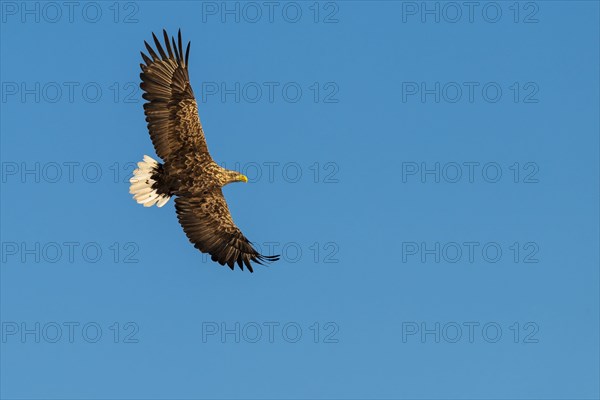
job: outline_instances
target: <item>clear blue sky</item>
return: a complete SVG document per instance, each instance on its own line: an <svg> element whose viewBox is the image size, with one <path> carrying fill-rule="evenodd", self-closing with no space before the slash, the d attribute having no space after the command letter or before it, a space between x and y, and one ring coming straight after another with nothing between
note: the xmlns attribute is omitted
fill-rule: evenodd
<svg viewBox="0 0 600 400"><path fill-rule="evenodd" d="M37 399L358 398L597 399L599 395L599 5L594 1L480 2L470 8L461 2L277 2L273 3L171 2L82 2L78 4L1 2L1 173L1 397ZM252 274L215 265L190 245L176 219L172 201L161 209L137 206L127 189L132 163L154 153L146 128L138 86L142 43L164 27L191 40L190 73L211 153L218 162L248 174L251 183L230 185L224 191L237 225L265 252L283 252L283 260Z"/></svg>

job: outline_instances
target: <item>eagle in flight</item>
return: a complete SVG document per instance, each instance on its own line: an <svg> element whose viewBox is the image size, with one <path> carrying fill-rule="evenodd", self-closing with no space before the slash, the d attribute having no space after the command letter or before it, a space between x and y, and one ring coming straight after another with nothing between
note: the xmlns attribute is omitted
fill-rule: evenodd
<svg viewBox="0 0 600 400"><path fill-rule="evenodd" d="M191 243L202 252L210 254L213 261L229 266L233 270L236 263L243 271L244 265L253 273L252 262L262 265L279 260L279 256L266 256L259 253L234 223L222 192L222 187L233 182L248 182L247 177L235 171L225 169L215 163L209 153L188 73L189 41L184 55L180 30L177 43L163 30L165 49L160 43L156 36L152 34L157 52L145 41L145 46L150 56L141 53L144 62L141 66L141 88L144 92L142 97L147 101L144 106L148 130L157 155L162 159L163 164L145 155L130 179L130 192L138 203L148 207L155 205L162 208L172 196L176 196L175 206L178 219Z"/></svg>

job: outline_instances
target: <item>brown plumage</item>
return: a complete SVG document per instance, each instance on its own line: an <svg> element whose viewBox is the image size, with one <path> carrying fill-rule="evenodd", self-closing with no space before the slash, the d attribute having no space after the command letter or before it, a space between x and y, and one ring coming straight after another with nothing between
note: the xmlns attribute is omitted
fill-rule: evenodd
<svg viewBox="0 0 600 400"><path fill-rule="evenodd" d="M214 162L208 151L188 73L189 41L184 55L180 30L177 43L163 30L165 48L153 33L156 51L144 41L149 56L141 52L143 60L140 86L144 92L143 97L147 102L143 105L151 139L157 154L165 163L159 163L147 156L138 164L139 168L135 170L130 191L138 203L148 206L156 205L162 207L171 196L176 196L175 203L178 219L191 243L198 249L212 256L212 260L234 269L236 262L243 271L244 265L252 272L252 262L263 264L278 260L280 256L264 256L257 252L233 221L221 189L227 183L242 181L247 182L247 178L236 171L226 170Z"/></svg>

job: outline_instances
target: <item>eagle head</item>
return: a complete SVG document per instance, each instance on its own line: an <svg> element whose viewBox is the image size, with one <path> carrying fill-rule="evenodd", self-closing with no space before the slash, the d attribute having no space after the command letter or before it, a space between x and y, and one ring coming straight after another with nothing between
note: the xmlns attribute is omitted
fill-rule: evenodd
<svg viewBox="0 0 600 400"><path fill-rule="evenodd" d="M221 182L222 186L235 182L242 182L246 183L248 182L248 178L244 175L236 171L224 169L223 173L221 176Z"/></svg>

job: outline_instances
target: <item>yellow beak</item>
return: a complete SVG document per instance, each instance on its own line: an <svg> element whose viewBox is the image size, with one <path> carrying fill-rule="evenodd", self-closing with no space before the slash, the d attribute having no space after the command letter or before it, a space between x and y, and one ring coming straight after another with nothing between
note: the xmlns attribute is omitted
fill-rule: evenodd
<svg viewBox="0 0 600 400"><path fill-rule="evenodd" d="M248 182L248 178L245 175L241 174L239 176L239 181L246 183Z"/></svg>

